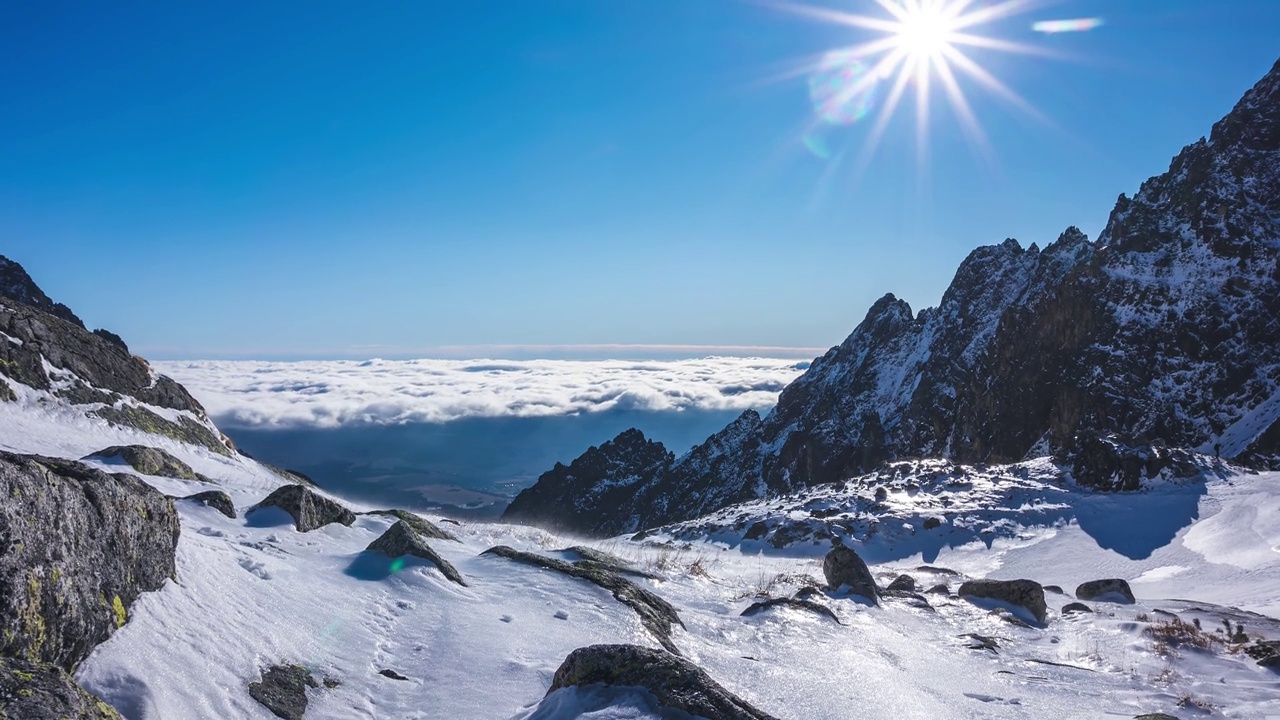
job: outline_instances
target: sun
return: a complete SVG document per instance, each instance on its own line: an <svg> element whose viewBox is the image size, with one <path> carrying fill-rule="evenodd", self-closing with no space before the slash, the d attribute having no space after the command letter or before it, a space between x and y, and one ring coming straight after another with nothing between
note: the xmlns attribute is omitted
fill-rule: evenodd
<svg viewBox="0 0 1280 720"><path fill-rule="evenodd" d="M780 5L781 9L827 23L850 27L871 38L852 46L831 50L799 71L808 75L817 124L848 125L870 116L874 118L862 158L866 164L909 90L913 89L918 158L923 165L927 152L933 90L939 87L972 144L988 158L991 147L962 86L962 82L977 85L1028 115L1044 120L1039 112L965 52L970 49L1049 56L1043 49L980 33L981 27L1029 10L1033 0L866 0L878 14L866 15L807 5ZM806 133L805 145L811 145Z"/></svg>

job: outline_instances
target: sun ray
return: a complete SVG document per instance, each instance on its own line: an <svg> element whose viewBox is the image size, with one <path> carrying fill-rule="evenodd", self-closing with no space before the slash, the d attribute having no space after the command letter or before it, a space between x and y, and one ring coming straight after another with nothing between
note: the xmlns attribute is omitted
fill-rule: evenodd
<svg viewBox="0 0 1280 720"><path fill-rule="evenodd" d="M1050 120L966 53L963 48L1042 57L1063 57L1045 48L983 33L982 27L1058 0L870 0L869 5L884 12L881 17L786 2L775 7L826 23L877 33L877 37L828 53L810 70L811 96L819 123L809 132L827 133L820 124L852 124L869 115L874 118L857 163L865 170L911 86L917 164L922 183L928 166L935 85L960 125L966 139L984 163L992 159L992 147L961 81L969 81L1030 117L1052 126ZM815 77L824 82L815 93Z"/></svg>

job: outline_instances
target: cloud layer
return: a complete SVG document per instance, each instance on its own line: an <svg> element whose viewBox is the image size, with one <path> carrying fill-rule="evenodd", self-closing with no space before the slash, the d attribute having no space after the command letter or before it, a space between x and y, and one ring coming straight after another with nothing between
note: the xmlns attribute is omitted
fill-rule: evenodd
<svg viewBox="0 0 1280 720"><path fill-rule="evenodd" d="M264 362L260 361L175 361L154 363L156 369L184 384L222 425L243 427L338 427L351 424L392 424L414 422L439 422L478 417L541 417L618 410L672 411L685 409L739 410L772 406L783 387L802 372L808 363L789 359L716 357L699 359L651 361L491 360L404 360Z"/></svg>

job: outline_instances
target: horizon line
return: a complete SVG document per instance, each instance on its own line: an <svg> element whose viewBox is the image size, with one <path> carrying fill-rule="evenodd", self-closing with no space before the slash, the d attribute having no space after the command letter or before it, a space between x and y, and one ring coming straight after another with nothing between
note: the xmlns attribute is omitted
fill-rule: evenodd
<svg viewBox="0 0 1280 720"><path fill-rule="evenodd" d="M353 345L333 351L271 349L192 352L170 348L140 348L139 353L144 357L158 361L263 361L282 362L358 360L386 359L391 360L429 359L452 360L536 360L691 359L715 356L734 357L769 357L791 359L812 359L826 353L830 348L774 345L606 343L559 344L535 344L502 343L498 344L462 344L427 346L403 346L380 344ZM615 357L607 353L621 353Z"/></svg>

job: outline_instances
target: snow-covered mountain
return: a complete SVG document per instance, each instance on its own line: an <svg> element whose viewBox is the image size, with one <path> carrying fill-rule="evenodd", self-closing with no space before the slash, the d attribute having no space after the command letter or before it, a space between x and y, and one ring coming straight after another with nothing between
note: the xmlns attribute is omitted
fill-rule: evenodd
<svg viewBox="0 0 1280 720"><path fill-rule="evenodd" d="M1279 63L1219 122L1208 136L1182 150L1165 173L1146 181L1132 198L1121 195L1101 236L1093 243L1073 227L1044 249L1011 241L977 249L962 263L938 307L916 312L891 294L877 301L854 331L784 390L776 407L763 419L751 411L685 455L660 466L626 467L608 479L612 499L625 484L627 501L605 503L589 488L567 502L541 503L539 497L561 497L561 485L579 483L554 469L512 503L507 519L607 535L698 517L729 504L835 481L870 471L887 459L946 457L962 462L1006 463L1051 453L1071 462L1086 448L1094 456L1099 437L1123 451L1103 463L1099 484L1110 483L1108 467L1150 445L1195 448L1259 467L1277 466L1280 458L1280 67ZM1091 460L1077 465L1081 470L1100 467Z"/></svg>
<svg viewBox="0 0 1280 720"><path fill-rule="evenodd" d="M521 502L541 520L550 504L592 535L645 526L644 532L588 542L525 525L465 522L355 504L239 453L181 385L154 372L109 331L88 332L71 311L48 298L16 263L0 258L0 717L26 720L387 718L655 720L1117 718L1274 718L1280 703L1280 473L1250 470L1213 454L1262 464L1276 448L1275 330L1278 68L1215 131L1119 209L1097 245L1072 232L1042 252L1010 243L974 252L938 309L915 314L892 297L880 301L857 331L790 388L768 419L749 412L680 459L633 430L548 474ZM1185 218L1230 197L1237 204L1198 225ZM1065 448L1070 459L1021 456ZM887 461L907 453L951 458Z"/></svg>

